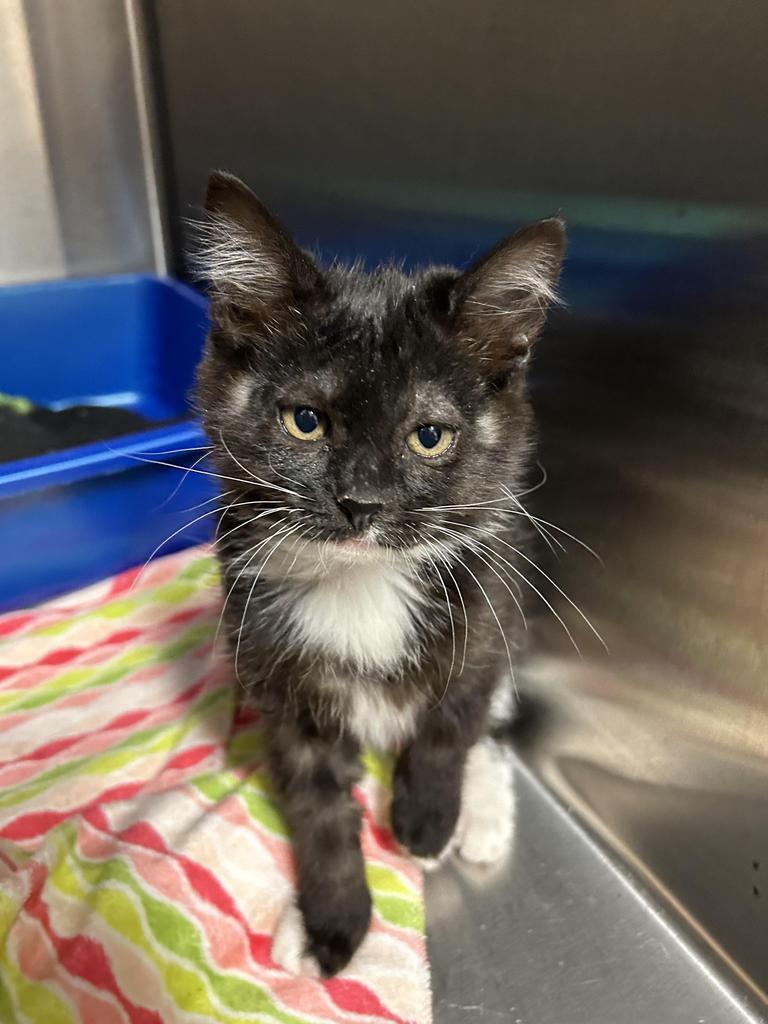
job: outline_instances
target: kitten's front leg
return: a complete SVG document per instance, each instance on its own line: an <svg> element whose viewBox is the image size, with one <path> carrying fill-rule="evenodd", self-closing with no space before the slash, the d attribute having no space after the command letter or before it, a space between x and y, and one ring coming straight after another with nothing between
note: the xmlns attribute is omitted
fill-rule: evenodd
<svg viewBox="0 0 768 1024"><path fill-rule="evenodd" d="M469 736L451 728L438 712L433 719L428 716L421 731L400 756L395 772L392 826L398 841L416 857L434 864L454 848L464 860L479 864L490 864L500 859L508 851L513 829L514 806L510 750L489 735Z"/></svg>
<svg viewBox="0 0 768 1024"><path fill-rule="evenodd" d="M360 841L361 810L351 791L360 773L358 745L349 738L322 734L308 717L304 720L268 722L271 769L293 840L299 887L297 907L289 907L278 927L273 943L273 958L291 972L334 975L348 963L369 928L372 899L366 884Z"/></svg>
<svg viewBox="0 0 768 1024"><path fill-rule="evenodd" d="M429 861L440 857L447 848L455 831L461 807L462 778L467 755L467 746L453 730L446 728L441 713L436 710L436 720L428 716L420 732L402 752L397 762L394 778L394 790L391 815L393 831L398 841L416 857Z"/></svg>

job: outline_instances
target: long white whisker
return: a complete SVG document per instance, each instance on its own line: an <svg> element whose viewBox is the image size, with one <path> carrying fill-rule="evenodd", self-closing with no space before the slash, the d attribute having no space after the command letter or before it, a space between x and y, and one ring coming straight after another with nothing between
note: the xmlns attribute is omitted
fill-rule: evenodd
<svg viewBox="0 0 768 1024"><path fill-rule="evenodd" d="M552 545L555 544L560 551L567 553L567 549L566 545L553 535L550 529L541 524L540 520L530 514L528 510L524 510L524 514L529 520L548 545L553 552L556 558L558 553L553 550Z"/></svg>
<svg viewBox="0 0 768 1024"><path fill-rule="evenodd" d="M280 530L277 534L273 534L263 539L255 545L253 549L248 550L249 557L245 564L236 577L225 597L214 637L214 648L220 634L228 602L240 579L260 550L271 540L280 535ZM278 527L290 517L287 515L282 519L271 525L272 530Z"/></svg>
<svg viewBox="0 0 768 1024"><path fill-rule="evenodd" d="M604 648L608 651L607 645L603 638L585 614L554 580L530 558L517 548L494 533L493 539L507 547L529 564L546 579L571 606L576 611ZM553 612L566 630L570 634L562 620L552 606L530 580L521 573L519 569L513 567L515 572L537 593ZM480 528L472 525L452 522L448 521L448 525L451 525L473 530L487 536L486 532ZM577 650L579 649L572 639Z"/></svg>
<svg viewBox="0 0 768 1024"><path fill-rule="evenodd" d="M267 502L259 501L240 502L234 501L222 509L218 508L210 509L175 530L156 546L145 562L131 586L130 591L138 583L147 567L163 547L179 534L195 525L197 523L211 515L220 514L223 519L227 512L233 508L249 505L258 505L267 504Z"/></svg>
<svg viewBox="0 0 768 1024"><path fill-rule="evenodd" d="M537 465L541 471L543 477L536 484L520 492L518 497L523 497L535 492L545 485L548 479L548 474L546 469L542 463L537 460Z"/></svg>
<svg viewBox="0 0 768 1024"><path fill-rule="evenodd" d="M306 548L312 538L307 538L304 542L301 547L296 550L293 560L285 571L285 576L289 577L300 555ZM312 530L312 526L311 524L301 531L300 531L296 539L300 540L306 537Z"/></svg>
<svg viewBox="0 0 768 1024"><path fill-rule="evenodd" d="M193 446L185 448L181 448L158 451L155 451L140 449L140 453L143 455L165 455L186 453L205 450L205 451L209 452L213 450L213 445L208 445L206 446Z"/></svg>
<svg viewBox="0 0 768 1024"><path fill-rule="evenodd" d="M271 471L281 478L289 482L294 484L298 487L302 487L301 482L289 477L275 468L272 463L271 452L267 454L267 461Z"/></svg>
<svg viewBox="0 0 768 1024"><path fill-rule="evenodd" d="M502 490L516 505L523 514L530 522L545 542L556 558L557 556L554 546L555 543L562 551L565 551L565 547L557 538L553 538L534 518L513 493L506 487L502 485Z"/></svg>
<svg viewBox="0 0 768 1024"><path fill-rule="evenodd" d="M166 499L161 504L158 508L162 508L165 506L173 499L185 482L189 474L189 469L182 476ZM206 458L210 455L210 450L207 450L193 462L190 469L194 469Z"/></svg>
<svg viewBox="0 0 768 1024"><path fill-rule="evenodd" d="M533 521L559 533L571 540L580 546L596 559L600 565L604 567L604 562L598 553L585 542L576 536L559 526L541 518L527 513ZM503 485L501 489L505 490Z"/></svg>
<svg viewBox="0 0 768 1024"><path fill-rule="evenodd" d="M160 550L174 538L181 533L207 517L218 513L223 517L226 513L227 509L214 508L203 513L175 530L155 547L143 565L130 587L129 592L133 590L136 585L141 579L147 568Z"/></svg>
<svg viewBox="0 0 768 1024"><path fill-rule="evenodd" d="M509 594L520 616L524 628L527 633L528 629L528 623L521 602L512 590L510 586L495 567L489 559L489 555L495 560L497 565L501 565L503 561L496 553L491 551L491 549L485 548L488 554L484 554L475 548L475 553L491 570L495 574ZM502 570L512 584L517 588L519 593L521 593L519 586L515 580L514 581L502 564Z"/></svg>
<svg viewBox="0 0 768 1024"><path fill-rule="evenodd" d="M298 523L287 529L278 539L260 565L249 590L238 631L234 662L235 674L239 682L243 685L239 674L238 665L239 653L248 610L256 586L266 564L277 549L291 534L296 532L301 527L302 523Z"/></svg>
<svg viewBox="0 0 768 1024"><path fill-rule="evenodd" d="M305 500L314 500L305 495L293 490L287 489L283 487L264 480L246 468L231 451L226 442L220 430L219 433L221 442L228 454L239 467L250 477L255 481L263 486L292 495Z"/></svg>
<svg viewBox="0 0 768 1024"><path fill-rule="evenodd" d="M238 478L215 472L211 472L193 468L189 468L175 464L159 460L145 459L128 453L120 452L124 457L145 464L161 466L178 470L182 472L193 473L210 477L216 480L229 480L244 485L249 488L253 488L253 483L251 480Z"/></svg>
<svg viewBox="0 0 768 1024"><path fill-rule="evenodd" d="M505 649L513 684L515 686L515 677L510 648L503 627L494 607L485 589L480 582L478 578L463 559L460 558L457 554L453 553L453 557L473 579L481 592L498 627Z"/></svg>
<svg viewBox="0 0 768 1024"><path fill-rule="evenodd" d="M495 558L500 562L505 562L504 559L485 545L467 538L456 531L449 530L444 527L438 527L441 531L450 535L466 544L491 570L497 577L510 595L520 615L525 630L528 631L528 623L521 604L517 597L512 591L510 587L486 556L482 554L478 548L484 548Z"/></svg>
<svg viewBox="0 0 768 1024"><path fill-rule="evenodd" d="M497 552L493 552L494 556L499 560L504 563L532 589L552 613L555 618L559 622L577 652L581 657L581 652L570 630L565 622L543 593L516 567ZM473 543L486 548L487 550L492 551L488 546L476 541L474 542L468 541L471 550Z"/></svg>
<svg viewBox="0 0 768 1024"><path fill-rule="evenodd" d="M461 664L458 675L460 678L463 673L465 667L468 639L468 619L466 607L461 590L444 553L438 555L446 571L450 577L456 590L462 609L464 621L464 635L462 657ZM438 552L450 551L446 546L438 543Z"/></svg>
<svg viewBox="0 0 768 1024"><path fill-rule="evenodd" d="M484 501L465 504L459 504L421 507L411 511L418 512L453 511L459 509L480 509L492 505L497 505L500 500L498 497ZM504 510L503 506L500 510Z"/></svg>
<svg viewBox="0 0 768 1024"><path fill-rule="evenodd" d="M289 512L289 516L293 512L298 512L301 510L288 506L282 505L272 509L268 509L242 522L237 524L224 534L216 537L217 544L219 543L238 530L251 525L267 515L283 511ZM251 503L241 503L245 505ZM272 528L276 524L271 524ZM262 503L253 503L257 505ZM282 523L282 520L277 521Z"/></svg>
<svg viewBox="0 0 768 1024"><path fill-rule="evenodd" d="M197 509L235 493L235 489L230 489L226 491L219 492L204 500L192 506L185 507L179 510L182 512L189 512L196 511Z"/></svg>
<svg viewBox="0 0 768 1024"><path fill-rule="evenodd" d="M425 507L411 510L414 514L425 514L431 512L460 512L464 510L493 511L529 518L534 522L557 532L571 540L583 548L597 560L603 566L603 561L597 553L587 544L579 538L553 523L531 514L528 510L523 511L503 505L495 504L503 499L493 499L486 502L462 505Z"/></svg>
<svg viewBox="0 0 768 1024"><path fill-rule="evenodd" d="M455 664L456 650L456 641L455 628L450 600L447 588L438 567L431 557L427 554L427 559L430 565L434 568L444 593L450 621L452 646L451 661L449 670L445 685L442 693L436 704L430 710L440 705L446 694L451 680Z"/></svg>

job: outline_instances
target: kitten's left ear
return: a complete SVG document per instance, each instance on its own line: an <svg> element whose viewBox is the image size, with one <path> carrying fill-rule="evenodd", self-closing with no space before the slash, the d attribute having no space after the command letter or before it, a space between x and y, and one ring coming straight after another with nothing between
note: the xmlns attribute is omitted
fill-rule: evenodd
<svg viewBox="0 0 768 1024"><path fill-rule="evenodd" d="M549 306L557 300L556 289L565 247L565 226L563 220L552 218L525 227L500 243L488 254L471 266L456 282L454 294L454 324L459 338L473 347L487 364L490 372L501 378L527 357L533 343L543 328Z"/></svg>
<svg viewBox="0 0 768 1024"><path fill-rule="evenodd" d="M197 225L198 242L195 262L200 275L208 281L214 307L230 321L239 312L246 311L251 320L272 322L287 314L292 314L322 288L322 277L310 257L299 248L282 225L241 180L229 174L217 170L210 175L205 205L206 220Z"/></svg>

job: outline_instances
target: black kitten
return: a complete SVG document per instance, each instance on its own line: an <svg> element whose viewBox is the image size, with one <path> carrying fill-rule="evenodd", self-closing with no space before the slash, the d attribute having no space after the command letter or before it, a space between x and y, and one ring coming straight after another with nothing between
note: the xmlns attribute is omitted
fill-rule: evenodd
<svg viewBox="0 0 768 1024"><path fill-rule="evenodd" d="M363 745L398 749L392 820L395 836L414 856L435 859L454 847L465 859L482 862L502 856L512 832L510 767L489 735L509 696L512 659L520 616L518 579L523 516L516 497L531 452L531 417L525 391L525 365L554 293L564 246L564 226L554 219L518 231L464 273L441 266L410 275L390 266L368 275L355 267L321 270L239 180L216 172L209 181L201 267L211 286L213 326L199 373L199 403L224 491L217 547L224 579L226 623L238 678L263 712L274 778L293 837L300 887L298 909L289 907L273 943L273 957L289 969L333 974L345 966L367 932L371 909L359 839L360 809L352 793Z"/></svg>

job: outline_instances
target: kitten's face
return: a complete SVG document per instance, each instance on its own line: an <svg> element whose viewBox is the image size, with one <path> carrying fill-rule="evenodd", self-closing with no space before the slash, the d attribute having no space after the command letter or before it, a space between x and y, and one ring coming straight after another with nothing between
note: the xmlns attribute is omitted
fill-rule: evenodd
<svg viewBox="0 0 768 1024"><path fill-rule="evenodd" d="M273 501L275 505L250 506L250 515L265 513L251 527L259 532L293 530L292 540L321 542L350 558L375 557L382 552L429 558L450 541L450 512L437 507L481 505L460 513L466 523L494 515L480 504L504 500L503 485L515 490L529 449L529 412L524 392L524 365L557 276L562 250L562 225L550 221L517 236L464 275L436 268L411 277L391 268L371 274L337 268L321 274L239 181L215 174L210 185L204 266L213 287L213 329L200 374L199 402L227 489L236 479L252 484L239 500Z"/></svg>

